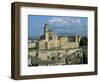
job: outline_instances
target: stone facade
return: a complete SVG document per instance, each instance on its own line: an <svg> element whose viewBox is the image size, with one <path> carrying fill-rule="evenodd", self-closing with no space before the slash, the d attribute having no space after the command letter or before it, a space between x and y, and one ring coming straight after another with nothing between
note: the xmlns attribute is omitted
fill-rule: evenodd
<svg viewBox="0 0 100 82"><path fill-rule="evenodd" d="M44 29L44 35L42 35L42 39L39 40L38 44L38 48L41 49L63 49L74 48L78 48L79 47L80 37L76 35L74 36L60 36L60 37L56 35L58 34L56 34L51 30L49 28L47 24L45 24Z"/></svg>

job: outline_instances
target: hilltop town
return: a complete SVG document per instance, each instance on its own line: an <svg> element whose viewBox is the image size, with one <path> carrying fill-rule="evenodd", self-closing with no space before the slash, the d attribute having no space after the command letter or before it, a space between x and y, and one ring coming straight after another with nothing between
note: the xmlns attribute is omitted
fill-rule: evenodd
<svg viewBox="0 0 100 82"><path fill-rule="evenodd" d="M58 36L51 28L50 30L48 24L45 24L44 27L44 34L40 36L40 37L37 41L36 39L30 40L28 42L28 65L31 66L43 66L58 65L62 65L77 64L83 64L84 62L84 57L87 57L87 53L86 48L84 48L80 47L80 43L81 37L79 35L69 36L65 35L67 36ZM86 61L85 63L87 63Z"/></svg>

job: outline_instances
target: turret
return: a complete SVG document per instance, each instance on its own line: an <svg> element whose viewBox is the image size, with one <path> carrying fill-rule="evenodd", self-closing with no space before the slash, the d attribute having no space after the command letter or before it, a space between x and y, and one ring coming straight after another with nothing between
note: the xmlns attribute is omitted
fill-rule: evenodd
<svg viewBox="0 0 100 82"><path fill-rule="evenodd" d="M80 36L76 35L76 39L75 37L76 41L76 42L80 43Z"/></svg>
<svg viewBox="0 0 100 82"><path fill-rule="evenodd" d="M44 38L47 42L48 41L49 35L49 29L47 24L45 24L44 27Z"/></svg>

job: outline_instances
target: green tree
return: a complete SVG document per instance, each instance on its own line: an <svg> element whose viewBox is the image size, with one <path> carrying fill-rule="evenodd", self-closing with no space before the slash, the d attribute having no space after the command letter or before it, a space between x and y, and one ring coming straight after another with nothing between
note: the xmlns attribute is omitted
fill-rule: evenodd
<svg viewBox="0 0 100 82"><path fill-rule="evenodd" d="M88 41L87 36L83 36L82 38L81 36L80 45L81 46L87 46L88 45Z"/></svg>

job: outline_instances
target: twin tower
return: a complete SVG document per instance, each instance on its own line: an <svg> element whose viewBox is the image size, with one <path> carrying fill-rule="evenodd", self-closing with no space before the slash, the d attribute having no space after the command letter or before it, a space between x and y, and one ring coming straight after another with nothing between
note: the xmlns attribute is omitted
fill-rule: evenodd
<svg viewBox="0 0 100 82"><path fill-rule="evenodd" d="M44 27L44 32L43 39L40 39L38 43L39 45L39 49L62 49L75 48L79 48L80 38L81 37L76 35L74 36L56 36L58 35L54 33L56 32L54 32L50 29L49 28L48 24L45 24Z"/></svg>

